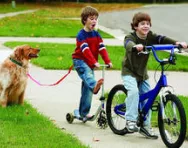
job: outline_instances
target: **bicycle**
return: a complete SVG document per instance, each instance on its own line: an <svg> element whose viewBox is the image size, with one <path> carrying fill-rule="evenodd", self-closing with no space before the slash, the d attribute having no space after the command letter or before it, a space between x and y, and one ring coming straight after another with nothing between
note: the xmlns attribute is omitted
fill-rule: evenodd
<svg viewBox="0 0 188 148"><path fill-rule="evenodd" d="M78 117L71 113L67 113L66 118L67 122L71 124L74 120L75 119L77 119L84 122L84 123L88 121L92 121L96 120L98 126L103 129L107 128L108 126L106 115L105 109L104 108L105 102L104 87L104 82L102 85L102 91L101 95L99 99L101 102L96 111L94 115L89 119L85 120L81 117ZM100 67L102 67L102 77L104 81L105 75L105 70L106 66L108 69L109 65L105 65L101 64Z"/></svg>
<svg viewBox="0 0 188 148"><path fill-rule="evenodd" d="M167 147L171 147L176 148L181 146L185 138L186 134L186 118L185 111L181 102L177 96L173 92L170 88L167 83L167 78L164 72L165 70L164 66L167 64L171 64L175 65L176 58L174 48L181 50L181 45L154 45L152 46L145 46L145 50L142 54L147 54L152 50L155 60L160 63L161 71L161 75L156 85L153 89L146 93L139 96L139 114L137 124L140 127L142 127L147 115L149 110L152 109L152 111L158 111L158 125L159 131L163 141ZM123 85L120 84L113 87L110 92L107 100L106 109L108 124L111 129L115 134L122 135L129 133L125 126L125 117L126 107L125 100L127 93L127 91ZM156 53L157 50L169 50L170 54L169 58L161 60L159 59ZM160 98L158 102L156 99L158 95L160 91ZM141 102L145 101L146 99L146 104L143 106L141 106Z"/></svg>

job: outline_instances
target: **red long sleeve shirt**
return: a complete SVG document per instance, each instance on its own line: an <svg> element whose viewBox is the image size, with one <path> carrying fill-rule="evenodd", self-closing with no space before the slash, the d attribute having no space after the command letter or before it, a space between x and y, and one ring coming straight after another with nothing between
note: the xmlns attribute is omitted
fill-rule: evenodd
<svg viewBox="0 0 188 148"><path fill-rule="evenodd" d="M90 32L86 32L83 28L78 34L76 40L76 48L73 54L72 53L72 58L75 59L79 59L83 60L87 63L89 67L94 68L94 64L98 62L98 55L100 54L106 65L110 63L110 60L108 54L106 50L106 48L101 37L98 32L94 30Z"/></svg>

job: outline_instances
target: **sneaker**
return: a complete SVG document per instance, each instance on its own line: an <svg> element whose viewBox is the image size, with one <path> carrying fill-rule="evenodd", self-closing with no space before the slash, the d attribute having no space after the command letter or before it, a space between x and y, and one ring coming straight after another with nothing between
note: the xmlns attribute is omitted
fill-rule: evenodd
<svg viewBox="0 0 188 148"><path fill-rule="evenodd" d="M85 122L89 120L92 120L94 116L95 115L91 115L89 114L84 117L83 118L83 122Z"/></svg>
<svg viewBox="0 0 188 148"><path fill-rule="evenodd" d="M144 127L141 127L139 131L139 133L146 137L146 138L153 139L158 139L158 136L156 135L151 127L146 127L148 126Z"/></svg>
<svg viewBox="0 0 188 148"><path fill-rule="evenodd" d="M104 79L99 79L101 80L98 80L96 85L93 90L93 93L96 94L97 94L100 89L101 85L104 83Z"/></svg>
<svg viewBox="0 0 188 148"><path fill-rule="evenodd" d="M86 118L89 120L90 120L95 116L90 114L89 114L85 116L87 117Z"/></svg>
<svg viewBox="0 0 188 148"><path fill-rule="evenodd" d="M128 132L132 133L133 132L138 132L139 129L135 121L131 121L127 120L126 123L126 127L128 131Z"/></svg>
<svg viewBox="0 0 188 148"><path fill-rule="evenodd" d="M81 117L78 109L75 109L74 112L74 116L78 119L82 118Z"/></svg>

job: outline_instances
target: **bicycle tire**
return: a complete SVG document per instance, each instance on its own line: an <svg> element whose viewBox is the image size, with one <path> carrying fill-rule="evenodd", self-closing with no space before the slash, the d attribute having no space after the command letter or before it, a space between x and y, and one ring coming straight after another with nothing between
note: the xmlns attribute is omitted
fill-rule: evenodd
<svg viewBox="0 0 188 148"><path fill-rule="evenodd" d="M125 118L122 114L122 116L118 115L114 112L114 106L118 104L115 104L116 99L120 99L116 101L118 102L116 103L120 104L124 103L125 99L127 95L127 91L124 87L124 86L120 84L115 86L110 90L106 104L106 112L108 124L111 129L115 134L122 135L126 134L127 132L125 128ZM117 122L115 122L115 117L117 117ZM118 123L119 125L119 126L117 125ZM122 96L117 96L120 95ZM123 98L124 96L124 100Z"/></svg>
<svg viewBox="0 0 188 148"><path fill-rule="evenodd" d="M161 105L158 114L158 125L160 134L162 139L166 146L172 148L176 148L180 147L183 143L186 135L186 117L184 108L181 102L178 97L172 94L168 94L168 96L167 94L164 100L163 98L164 107L164 111L166 116L166 120L163 120L162 117L162 112ZM178 132L174 131L177 130L174 128L177 128ZM174 132L171 134L170 136L170 132ZM177 118L174 116L176 114ZM173 116L171 116L172 114Z"/></svg>

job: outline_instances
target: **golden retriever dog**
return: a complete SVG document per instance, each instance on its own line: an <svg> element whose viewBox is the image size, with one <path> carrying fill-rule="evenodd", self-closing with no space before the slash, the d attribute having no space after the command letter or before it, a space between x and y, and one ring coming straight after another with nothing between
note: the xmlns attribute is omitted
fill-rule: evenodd
<svg viewBox="0 0 188 148"><path fill-rule="evenodd" d="M15 48L13 52L4 62L0 64L0 105L1 103L2 107L5 107L10 104L23 104L24 100L24 95L27 83L27 75L29 63L29 60L33 58L37 58L40 50L36 48L33 48L28 45L23 45Z"/></svg>

